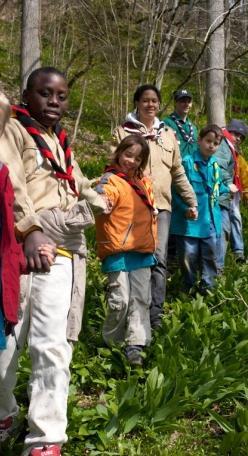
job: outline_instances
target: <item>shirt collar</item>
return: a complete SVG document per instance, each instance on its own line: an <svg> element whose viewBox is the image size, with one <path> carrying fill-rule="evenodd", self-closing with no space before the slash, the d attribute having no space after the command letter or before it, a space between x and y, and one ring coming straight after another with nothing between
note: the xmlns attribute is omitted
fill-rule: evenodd
<svg viewBox="0 0 248 456"><path fill-rule="evenodd" d="M137 119L137 116L135 110L134 112L128 113L127 118L126 116L125 122L131 122L137 125L138 128L142 127L146 132L147 130L147 129L145 125ZM153 127L153 129L160 130L165 126L164 122L159 120L159 118L155 117Z"/></svg>
<svg viewBox="0 0 248 456"><path fill-rule="evenodd" d="M198 163L202 163L204 165L210 166L215 160L214 156L210 156L207 160L203 158L203 157L200 151L200 149L199 147L195 150L194 155L194 161Z"/></svg>
<svg viewBox="0 0 248 456"><path fill-rule="evenodd" d="M187 124L189 121L187 116L186 119L187 120L183 120L175 111L171 114L175 116L177 120L181 122L183 124Z"/></svg>
<svg viewBox="0 0 248 456"><path fill-rule="evenodd" d="M32 118L32 119L34 123L40 131L42 133L46 133L50 136L52 137L54 135L54 131L52 127L46 127L37 121L36 119Z"/></svg>

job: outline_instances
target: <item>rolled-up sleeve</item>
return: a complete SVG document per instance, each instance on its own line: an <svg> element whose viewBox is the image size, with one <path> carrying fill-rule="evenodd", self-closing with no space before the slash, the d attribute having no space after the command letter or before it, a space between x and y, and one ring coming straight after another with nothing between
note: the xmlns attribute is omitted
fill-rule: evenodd
<svg viewBox="0 0 248 456"><path fill-rule="evenodd" d="M182 164L179 148L176 140L174 140L174 151L173 162L171 172L172 180L172 184L174 185L177 192L181 197L188 207L197 207L197 201L195 193L186 175L184 167Z"/></svg>
<svg viewBox="0 0 248 456"><path fill-rule="evenodd" d="M89 203L92 208L93 212L104 212L107 206L104 198L100 195L91 187L92 183L88 178L83 175L77 162L73 158L73 169L79 196L78 195L79 200L85 199Z"/></svg>

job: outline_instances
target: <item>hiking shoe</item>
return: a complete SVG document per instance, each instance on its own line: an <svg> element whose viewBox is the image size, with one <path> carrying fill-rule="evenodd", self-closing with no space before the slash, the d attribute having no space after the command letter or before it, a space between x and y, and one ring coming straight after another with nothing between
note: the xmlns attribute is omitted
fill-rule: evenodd
<svg viewBox="0 0 248 456"><path fill-rule="evenodd" d="M143 358L141 354L142 350L143 347L139 346L127 346L125 351L126 353L126 357L130 365L135 366L142 366L143 364Z"/></svg>
<svg viewBox="0 0 248 456"><path fill-rule="evenodd" d="M2 420L0 420L0 442L4 442L10 435L13 428L13 417L7 417L6 419Z"/></svg>
<svg viewBox="0 0 248 456"><path fill-rule="evenodd" d="M242 255L235 255L235 262L239 264L247 264L247 262L246 258Z"/></svg>
<svg viewBox="0 0 248 456"><path fill-rule="evenodd" d="M155 331L160 329L162 327L162 323L161 319L158 319L151 322L151 329Z"/></svg>
<svg viewBox="0 0 248 456"><path fill-rule="evenodd" d="M44 445L46 446L35 448L33 448L30 453L30 456L61 456L61 451L59 446L57 445Z"/></svg>

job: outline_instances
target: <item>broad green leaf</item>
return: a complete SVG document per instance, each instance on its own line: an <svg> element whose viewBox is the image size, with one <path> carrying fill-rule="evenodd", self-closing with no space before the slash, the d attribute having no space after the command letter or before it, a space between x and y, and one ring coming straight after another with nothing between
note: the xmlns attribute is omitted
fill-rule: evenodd
<svg viewBox="0 0 248 456"><path fill-rule="evenodd" d="M140 416L140 414L135 414L137 415L134 415L125 421L124 427L123 430L123 434L128 433L135 427L139 420Z"/></svg>
<svg viewBox="0 0 248 456"><path fill-rule="evenodd" d="M236 351L242 350L243 348L248 346L248 339L247 339L245 340L244 340L240 342L236 345Z"/></svg>
<svg viewBox="0 0 248 456"><path fill-rule="evenodd" d="M155 390L157 386L158 376L158 370L157 365L156 367L152 369L147 379L147 384L151 393L153 393Z"/></svg>
<svg viewBox="0 0 248 456"><path fill-rule="evenodd" d="M89 435L89 431L87 426L83 425L82 424L79 428L78 433L78 435L82 436L86 436Z"/></svg>
<svg viewBox="0 0 248 456"><path fill-rule="evenodd" d="M99 415L104 417L107 418L108 418L108 411L107 407L101 404L99 404L96 406L96 410Z"/></svg>
<svg viewBox="0 0 248 456"><path fill-rule="evenodd" d="M213 420L217 422L217 423L221 428L224 432L228 433L229 432L234 432L235 430L231 424L222 416L213 411L210 411L208 412L210 416Z"/></svg>
<svg viewBox="0 0 248 456"><path fill-rule="evenodd" d="M106 427L105 430L106 433L108 438L111 438L117 431L119 426L119 422L117 416L114 415L111 419L109 423Z"/></svg>

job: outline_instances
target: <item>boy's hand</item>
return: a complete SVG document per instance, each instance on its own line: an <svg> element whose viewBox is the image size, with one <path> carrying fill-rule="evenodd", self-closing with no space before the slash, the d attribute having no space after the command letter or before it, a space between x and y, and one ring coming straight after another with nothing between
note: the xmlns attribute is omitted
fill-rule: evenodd
<svg viewBox="0 0 248 456"><path fill-rule="evenodd" d="M46 256L49 264L49 266L52 266L54 264L56 256L56 246L55 246L51 244L43 244L38 247L39 254L42 255Z"/></svg>
<svg viewBox="0 0 248 456"><path fill-rule="evenodd" d="M237 193L239 190L235 184L229 184L229 188L231 193Z"/></svg>
<svg viewBox="0 0 248 456"><path fill-rule="evenodd" d="M49 244L56 247L52 240L51 240L39 230L35 230L30 233L26 237L24 241L24 253L27 260L27 264L29 271L38 272L50 272L50 265L46 255L42 255L39 251L39 247L43 244Z"/></svg>
<svg viewBox="0 0 248 456"><path fill-rule="evenodd" d="M185 216L186 218L196 220L198 217L198 211L196 207L192 207L194 208L188 208L185 214Z"/></svg>
<svg viewBox="0 0 248 456"><path fill-rule="evenodd" d="M110 214L113 208L113 202L106 196L108 195L102 194L100 195L103 200L105 203L106 204L106 208L104 209L103 214Z"/></svg>

